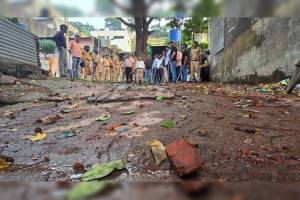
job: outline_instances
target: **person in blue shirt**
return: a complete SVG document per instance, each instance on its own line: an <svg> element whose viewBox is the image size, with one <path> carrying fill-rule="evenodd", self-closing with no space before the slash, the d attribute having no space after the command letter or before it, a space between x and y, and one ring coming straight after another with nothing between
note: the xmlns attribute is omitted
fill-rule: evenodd
<svg viewBox="0 0 300 200"><path fill-rule="evenodd" d="M67 77L67 48L65 34L66 34L68 29L67 25L63 24L60 27L60 31L55 34L54 39L54 40L56 43L58 58L58 64L60 75L60 77Z"/></svg>

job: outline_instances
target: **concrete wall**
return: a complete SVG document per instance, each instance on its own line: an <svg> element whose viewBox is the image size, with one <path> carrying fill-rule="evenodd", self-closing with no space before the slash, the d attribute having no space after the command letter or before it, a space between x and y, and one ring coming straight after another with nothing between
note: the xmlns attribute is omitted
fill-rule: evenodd
<svg viewBox="0 0 300 200"><path fill-rule="evenodd" d="M211 41L219 39L215 35L214 31L224 31L222 33L224 37L224 48L212 55L211 60L212 64L211 70L212 80L226 82L247 83L256 84L262 82L276 82L291 75L295 69L294 65L300 58L300 19L290 18L212 18L212 26L224 19L225 25L223 30L211 29Z"/></svg>

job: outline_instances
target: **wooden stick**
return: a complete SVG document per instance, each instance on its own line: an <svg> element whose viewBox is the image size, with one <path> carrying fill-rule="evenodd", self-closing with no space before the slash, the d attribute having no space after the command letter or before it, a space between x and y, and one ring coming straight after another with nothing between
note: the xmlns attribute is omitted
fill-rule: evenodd
<svg viewBox="0 0 300 200"><path fill-rule="evenodd" d="M300 132L300 130L288 129L279 128L265 127L267 126L253 125L249 124L237 123L232 122L232 123L229 124L240 126L252 126L256 128L265 129L271 130L286 131Z"/></svg>

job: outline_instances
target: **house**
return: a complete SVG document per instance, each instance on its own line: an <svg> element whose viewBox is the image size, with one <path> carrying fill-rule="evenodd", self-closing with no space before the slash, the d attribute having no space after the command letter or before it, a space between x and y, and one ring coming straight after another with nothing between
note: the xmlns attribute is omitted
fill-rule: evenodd
<svg viewBox="0 0 300 200"><path fill-rule="evenodd" d="M299 60L300 50L300 23L299 19L293 18L278 18L274 17L266 18L223 18L215 17L211 19L210 30L211 62L211 78L215 81L243 83L248 83L255 84L263 82L277 82L287 77L291 76L295 69L294 64Z"/></svg>
<svg viewBox="0 0 300 200"><path fill-rule="evenodd" d="M128 31L123 30L117 31L102 30L98 31L95 31L91 32L91 35L100 39L109 39L110 41L110 45L115 45L120 49L125 52L131 52L131 40Z"/></svg>
<svg viewBox="0 0 300 200"><path fill-rule="evenodd" d="M97 38L93 37L80 37L80 44L82 48L85 46L89 46L90 48L91 53L94 49L97 49L99 52L99 40ZM75 38L69 38L70 41L74 39Z"/></svg>

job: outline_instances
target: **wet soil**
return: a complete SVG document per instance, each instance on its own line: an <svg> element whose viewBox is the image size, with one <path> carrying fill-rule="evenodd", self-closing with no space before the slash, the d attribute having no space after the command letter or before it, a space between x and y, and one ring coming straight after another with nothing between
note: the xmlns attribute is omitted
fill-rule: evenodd
<svg viewBox="0 0 300 200"><path fill-rule="evenodd" d="M1 93L14 100L24 96L23 101L13 105L6 105L0 108L0 154L14 158L14 165L12 169L7 171L0 171L0 181L56 181L69 180L73 172L72 165L76 162L81 162L87 170L94 164L119 159L128 160L127 170L116 172L105 179L112 180L135 182L174 182L184 180L213 181L245 181L256 180L280 182L300 182L300 99L298 95L258 94L254 87L234 85L206 84L171 84L163 86L140 86L134 85L94 83L86 81L78 81L60 80L38 80L33 83L40 86L21 84L12 86L0 85ZM167 159L161 166L156 166L146 142L151 139L159 139L165 146L180 138L184 138L195 145L204 163L203 167L198 173L186 179L181 179L175 174ZM47 134L47 138L41 141L33 142L24 138L29 135L34 135L34 131L38 126ZM115 93L104 103L87 103L86 98L90 96L102 96L113 90ZM144 96L150 95L164 94L175 97L160 102L149 98L134 99L129 97ZM38 119L60 114L63 118L51 124L38 124ZM114 125L127 125L125 132L109 132L108 128ZM173 120L175 124L174 128L166 129L159 124L164 120ZM75 137L60 139L62 131L76 131ZM107 122L100 122L95 119L104 113L110 113L111 117ZM67 113L60 113L64 108L75 104L80 105ZM69 97L58 101L45 100L45 97ZM135 110L134 114L126 116L119 113L127 110ZM49 162L42 162L45 156L49 156ZM125 101L116 101L125 96ZM244 131L246 129L255 131Z"/></svg>

